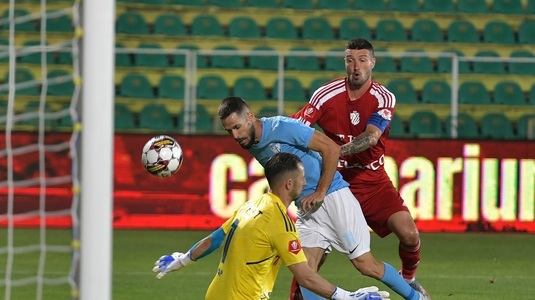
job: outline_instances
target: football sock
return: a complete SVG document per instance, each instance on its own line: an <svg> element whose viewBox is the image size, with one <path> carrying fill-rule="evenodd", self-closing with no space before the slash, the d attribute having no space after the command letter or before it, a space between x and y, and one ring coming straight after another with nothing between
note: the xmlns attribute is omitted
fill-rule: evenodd
<svg viewBox="0 0 535 300"><path fill-rule="evenodd" d="M409 248L404 245L400 243L398 248L400 257L402 262L401 274L403 278L409 282L412 282L414 279L420 259L420 242L419 240L415 247Z"/></svg>
<svg viewBox="0 0 535 300"><path fill-rule="evenodd" d="M393 290L405 299L410 300L419 300L419 294L411 287L408 284L398 273L392 266L387 263L383 263L385 267L385 272L383 276L380 281L382 282Z"/></svg>
<svg viewBox="0 0 535 300"><path fill-rule="evenodd" d="M325 298L317 295L312 292L301 286L300 287L301 293L303 297L304 300L325 300Z"/></svg>

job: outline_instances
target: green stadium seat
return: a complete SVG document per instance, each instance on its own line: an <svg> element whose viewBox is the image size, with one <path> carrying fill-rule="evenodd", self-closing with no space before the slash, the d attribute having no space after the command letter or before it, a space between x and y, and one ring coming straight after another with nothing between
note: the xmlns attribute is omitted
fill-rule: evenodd
<svg viewBox="0 0 535 300"><path fill-rule="evenodd" d="M510 25L505 22L501 21L491 21L486 24L483 31L483 41L487 43L507 44L511 45L516 43L513 30Z"/></svg>
<svg viewBox="0 0 535 300"><path fill-rule="evenodd" d="M114 116L115 128L118 129L132 129L136 128L135 122L134 115L127 105L119 103L115 104Z"/></svg>
<svg viewBox="0 0 535 300"><path fill-rule="evenodd" d="M207 75L200 78L197 87L197 99L213 99L220 100L224 98L229 96L229 89L226 84L225 80L219 75Z"/></svg>
<svg viewBox="0 0 535 300"><path fill-rule="evenodd" d="M535 63L526 63L514 62L510 62L508 63L509 69L509 73L514 74L524 74L535 75ZM535 58L535 55L531 52L527 50L516 50L511 53L510 57L515 58Z"/></svg>
<svg viewBox="0 0 535 300"><path fill-rule="evenodd" d="M433 63L430 57L428 56L416 57L418 56L403 56L400 60L400 72L419 73L434 73ZM422 50L410 50L407 52L420 53L426 53Z"/></svg>
<svg viewBox="0 0 535 300"><path fill-rule="evenodd" d="M483 138L500 139L507 139L514 138L514 136L511 121L502 113L486 113L482 118L480 123L481 129L481 134Z"/></svg>
<svg viewBox="0 0 535 300"><path fill-rule="evenodd" d="M2 47L6 47L3 51L7 52L7 45L8 47L9 45L9 41L6 39L0 38L0 49L2 49ZM5 55L7 56L0 57L0 62L9 62L9 56Z"/></svg>
<svg viewBox="0 0 535 300"><path fill-rule="evenodd" d="M419 12L420 10L420 4L418 0L389 0L388 3L388 8L393 11L408 12Z"/></svg>
<svg viewBox="0 0 535 300"><path fill-rule="evenodd" d="M527 103L523 92L519 84L513 81L502 81L497 84L494 90L494 103L498 104L511 105L526 105Z"/></svg>
<svg viewBox="0 0 535 300"><path fill-rule="evenodd" d="M186 29L181 19L178 15L165 13L158 16L154 23L154 34L169 36L183 36L187 34Z"/></svg>
<svg viewBox="0 0 535 300"><path fill-rule="evenodd" d="M60 118L56 120L56 128L59 127L68 128L72 130L73 124L72 115L71 117L70 110L69 113ZM61 106L58 110L58 112L62 110L68 110L70 109L70 104L66 103L62 105Z"/></svg>
<svg viewBox="0 0 535 300"><path fill-rule="evenodd" d="M438 24L434 20L430 19L421 19L416 21L413 25L411 30L412 34L411 40L417 42L437 42L441 43L445 41L444 40L443 34Z"/></svg>
<svg viewBox="0 0 535 300"><path fill-rule="evenodd" d="M280 115L285 115L285 112L282 112L282 114L279 114L278 109L278 107L274 106L265 106L261 108L260 109L255 115L259 118L266 117L270 117Z"/></svg>
<svg viewBox="0 0 535 300"><path fill-rule="evenodd" d="M205 132L213 132L213 118L211 114L207 110L205 106L200 104L196 104L195 119L194 125L195 124L196 131ZM185 117L185 112L183 107L179 112L177 118L177 128L182 131L185 127L184 125Z"/></svg>
<svg viewBox="0 0 535 300"><path fill-rule="evenodd" d="M290 52L299 52L303 51L312 53L306 56L294 56L290 55L286 57L286 68L289 70L317 71L320 70L319 64L318 57L314 56L311 49L306 47L297 47L290 49Z"/></svg>
<svg viewBox="0 0 535 300"><path fill-rule="evenodd" d="M334 40L334 32L326 18L320 17L311 17L304 20L302 27L302 38L305 39L330 40Z"/></svg>
<svg viewBox="0 0 535 300"><path fill-rule="evenodd" d="M73 25L71 20L68 15L63 15L58 17L52 18L48 18L46 22L46 30L52 32L72 32L73 30Z"/></svg>
<svg viewBox="0 0 535 300"><path fill-rule="evenodd" d="M492 6L492 10L494 13L509 14L522 14L524 13L521 0L493 0Z"/></svg>
<svg viewBox="0 0 535 300"><path fill-rule="evenodd" d="M357 37L361 37L370 40L371 38L371 33L369 28L367 24L364 19L356 17L350 17L346 18L343 18L339 26L339 35L340 39L347 40L351 40Z"/></svg>
<svg viewBox="0 0 535 300"><path fill-rule="evenodd" d="M72 65L73 61L73 57L71 52L58 51L53 53L52 54L54 58L54 63L58 64L71 65Z"/></svg>
<svg viewBox="0 0 535 300"><path fill-rule="evenodd" d="M452 94L450 85L446 81L440 80L428 80L424 85L422 91L422 102L426 103L445 104L451 104L451 98Z"/></svg>
<svg viewBox="0 0 535 300"><path fill-rule="evenodd" d="M336 1L328 0L319 0L318 3L318 8L321 9L328 9L341 10L352 9L352 6L349 0L340 0Z"/></svg>
<svg viewBox="0 0 535 300"><path fill-rule="evenodd" d="M459 113L457 117L457 137L463 139L474 139L479 137L478 127L475 121L472 116L466 113ZM452 125L451 127L452 116L448 115L445 120L445 137L451 137Z"/></svg>
<svg viewBox="0 0 535 300"><path fill-rule="evenodd" d="M535 105L535 84L533 84L530 90L529 95L529 101L527 101L531 104L529 105Z"/></svg>
<svg viewBox="0 0 535 300"><path fill-rule="evenodd" d="M16 23L15 26L15 30L16 32L21 31L25 32L36 31L38 27L35 20L31 20L20 23ZM28 10L20 8L15 8L14 10L14 14L15 18L21 17L31 14ZM0 25L0 30L9 30L10 26L8 22L7 22ZM5 9L1 19L3 19L7 20L9 17L9 9Z"/></svg>
<svg viewBox="0 0 535 300"><path fill-rule="evenodd" d="M320 87L328 82L332 80L332 78L317 78L313 80L312 81L308 88L309 94L308 92L309 97L307 98L311 98L313 93Z"/></svg>
<svg viewBox="0 0 535 300"><path fill-rule="evenodd" d="M209 0L209 4L215 6L226 8L238 8L242 6L241 0Z"/></svg>
<svg viewBox="0 0 535 300"><path fill-rule="evenodd" d="M419 103L418 98L416 93L412 84L409 80L403 79L394 79L389 82L385 87L394 94L396 98L396 103Z"/></svg>
<svg viewBox="0 0 535 300"><path fill-rule="evenodd" d="M15 83L17 84L25 82L34 81L35 79L32 72L28 69L24 68L17 68L15 71ZM39 89L37 85L36 85L24 88L20 88L20 87L16 89L16 95L39 95ZM5 78L4 82L9 82L9 71L6 71L5 75L4 79Z"/></svg>
<svg viewBox="0 0 535 300"><path fill-rule="evenodd" d="M339 71L344 69L345 62L344 61L344 52L339 48L335 48L328 50L333 52L337 52L341 53L337 56L326 56L324 60L324 69L330 71Z"/></svg>
<svg viewBox="0 0 535 300"><path fill-rule="evenodd" d="M519 28L518 31L518 39L519 43L524 44L535 44L535 34L533 34L535 31L535 21L533 20L526 20L521 23Z"/></svg>
<svg viewBox="0 0 535 300"><path fill-rule="evenodd" d="M535 114L527 114L522 116L517 120L516 126L517 130L517 136L522 139L535 139Z"/></svg>
<svg viewBox="0 0 535 300"><path fill-rule="evenodd" d="M258 25L254 19L250 17L236 17L230 20L229 27L229 37L246 38L260 38L260 29Z"/></svg>
<svg viewBox="0 0 535 300"><path fill-rule="evenodd" d="M116 32L124 34L147 34L149 33L147 24L145 19L141 13L133 12L124 12L117 17L116 26Z"/></svg>
<svg viewBox="0 0 535 300"><path fill-rule="evenodd" d="M528 0L527 2L526 9L526 13L529 14L535 14L535 0Z"/></svg>
<svg viewBox="0 0 535 300"><path fill-rule="evenodd" d="M172 56L172 61L171 65L177 67L185 67L185 62L186 58L185 54L175 54L173 55ZM199 56L201 55L197 56L197 67L200 68L205 68L208 66L206 56ZM180 45L175 49L190 50L199 50L199 48L197 45L183 44L184 45Z"/></svg>
<svg viewBox="0 0 535 300"><path fill-rule="evenodd" d="M248 0L246 1L248 6L262 8L273 8L271 9L279 8L279 1L277 0Z"/></svg>
<svg viewBox="0 0 535 300"><path fill-rule="evenodd" d="M297 9L301 10L306 9L312 9L313 7L313 5L312 0L282 0L282 7L289 8Z"/></svg>
<svg viewBox="0 0 535 300"><path fill-rule="evenodd" d="M74 85L71 72L64 70L50 70L47 75L48 80L47 94L55 96L72 96L74 91ZM53 83L49 81L58 77L67 77L63 79L57 79L63 81L58 83Z"/></svg>
<svg viewBox="0 0 535 300"><path fill-rule="evenodd" d="M266 92L260 81L254 77L249 76L245 77L241 77L236 80L232 89L232 94L240 97L249 101L259 101L268 99Z"/></svg>
<svg viewBox="0 0 535 300"><path fill-rule="evenodd" d="M215 68L241 69L245 67L245 63L243 57L238 55L229 55L223 54L225 55L211 55L211 66ZM238 48L233 46L227 45L217 46L214 50L236 50L237 52Z"/></svg>
<svg viewBox="0 0 535 300"><path fill-rule="evenodd" d="M475 25L471 22L467 20L456 20L452 21L448 27L448 36L447 41L451 42L470 43L480 43L479 37Z"/></svg>
<svg viewBox="0 0 535 300"><path fill-rule="evenodd" d="M354 3L355 9L361 11L387 11L388 9L384 1L383 0L369 1L360 0L356 0Z"/></svg>
<svg viewBox="0 0 535 300"><path fill-rule="evenodd" d="M422 10L426 12L443 13L453 13L457 10L456 9L452 0L424 0L423 3Z"/></svg>
<svg viewBox="0 0 535 300"><path fill-rule="evenodd" d="M442 73L451 73L452 71L452 58L448 57L439 57L437 61L437 72ZM464 62L459 62L458 67L458 69L459 73L463 74L470 73L470 69L469 65L467 61L462 61ZM464 55L460 50L450 49L446 49L441 52L450 52L457 53L457 56L464 56Z"/></svg>
<svg viewBox="0 0 535 300"><path fill-rule="evenodd" d="M265 38L288 39L298 39L297 31L294 25L290 19L283 17L276 17L269 19L265 27Z"/></svg>
<svg viewBox="0 0 535 300"><path fill-rule="evenodd" d="M137 3L151 5L161 5L166 4L166 0L136 0Z"/></svg>
<svg viewBox="0 0 535 300"><path fill-rule="evenodd" d="M116 51L115 56L115 65L121 67L128 67L133 65L132 62L131 55L127 53L117 53ZM125 48L123 44L121 43L116 42L115 44L115 48Z"/></svg>
<svg viewBox="0 0 535 300"><path fill-rule="evenodd" d="M23 46L26 47L32 47L36 48L37 52L30 53L26 54L22 54L19 58L19 63L41 64L41 53L47 50L41 50L37 48L41 46L41 42L38 40L31 40L24 42ZM54 55L51 51L46 54L47 59L47 63L52 64L54 63Z"/></svg>
<svg viewBox="0 0 535 300"><path fill-rule="evenodd" d="M134 65L141 67L157 67L159 68L168 67L169 65L168 59L166 54L141 53L136 53L134 56ZM161 45L154 43L141 43L138 47L138 49L162 49Z"/></svg>
<svg viewBox="0 0 535 300"><path fill-rule="evenodd" d="M402 120L397 114L394 114L389 127L389 137L396 138L400 138L407 137L409 136Z"/></svg>
<svg viewBox="0 0 535 300"><path fill-rule="evenodd" d="M395 60L392 56L376 56L376 63L374 68L373 71L381 73L382 72L387 73L391 73L398 72ZM376 55L378 51L376 51Z"/></svg>
<svg viewBox="0 0 535 300"><path fill-rule="evenodd" d="M378 41L399 42L403 42L407 41L407 33L401 22L395 19L380 19L376 27L376 38ZM372 1L366 1L369 2L374 2Z"/></svg>
<svg viewBox="0 0 535 300"><path fill-rule="evenodd" d="M177 4L187 6L203 6L207 4L207 1L203 0L167 0L168 4Z"/></svg>
<svg viewBox="0 0 535 300"><path fill-rule="evenodd" d="M163 75L160 80L158 87L158 94L159 98L177 99L182 100L184 99L185 89L186 89L184 77L177 75Z"/></svg>
<svg viewBox="0 0 535 300"><path fill-rule="evenodd" d="M427 111L417 111L412 114L409 119L408 126L408 133L413 136L419 138L438 138L443 136L442 127L441 121L435 113L431 111Z"/></svg>
<svg viewBox="0 0 535 300"><path fill-rule="evenodd" d="M458 99L459 103L464 104L491 104L490 96L485 86L482 82L476 81L464 81L459 87L459 94Z"/></svg>
<svg viewBox="0 0 535 300"><path fill-rule="evenodd" d="M485 0L457 0L457 7L459 12L464 13L488 13L489 11Z"/></svg>
<svg viewBox="0 0 535 300"><path fill-rule="evenodd" d="M505 69L503 62L487 62L473 61L473 72L481 74L505 74ZM498 53L494 51L490 50L484 50L478 51L475 55L475 57L500 57Z"/></svg>
<svg viewBox="0 0 535 300"><path fill-rule="evenodd" d="M125 76L122 80L120 84L120 91L119 95L124 97L137 98L141 98L150 99L154 98L154 95L152 87L147 77L142 74L132 73Z"/></svg>
<svg viewBox="0 0 535 300"><path fill-rule="evenodd" d="M213 15L204 14L198 15L192 20L191 29L191 35L196 36L223 36L223 29L217 18Z"/></svg>
<svg viewBox="0 0 535 300"><path fill-rule="evenodd" d="M307 101L306 94L305 96L305 91L301 83L297 78L291 77L284 77L284 85L283 89L284 95L284 101ZM277 79L273 86L272 91L273 99L278 99L278 91L279 83Z"/></svg>
<svg viewBox="0 0 535 300"><path fill-rule="evenodd" d="M23 113L35 113L39 111L41 103L38 101L31 101L26 104L23 110ZM35 126L36 127L40 126L40 121L41 115L36 115L26 120L22 120L20 124L23 125ZM45 116L45 128L48 129L56 127L56 119L52 119ZM49 104L45 102L44 107L44 112L47 113L53 112Z"/></svg>
<svg viewBox="0 0 535 300"><path fill-rule="evenodd" d="M175 129L173 122L172 116L164 105L160 104L146 104L140 112L139 117L139 129L160 130L171 130Z"/></svg>
<svg viewBox="0 0 535 300"><path fill-rule="evenodd" d="M273 56L251 55L249 58L249 68L253 69L272 70L277 70L278 68L278 56L275 55ZM262 51L274 51L274 48L267 46L259 46L254 48L253 49L253 50Z"/></svg>

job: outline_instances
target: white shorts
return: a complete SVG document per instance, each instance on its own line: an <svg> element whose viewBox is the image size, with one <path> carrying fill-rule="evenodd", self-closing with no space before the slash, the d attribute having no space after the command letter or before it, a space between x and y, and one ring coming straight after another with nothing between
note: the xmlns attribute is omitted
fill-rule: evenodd
<svg viewBox="0 0 535 300"><path fill-rule="evenodd" d="M315 211L309 214L303 215L300 211L298 214L296 224L302 247L309 248L320 248L330 251L331 246L340 252L346 254L350 260L370 251L370 233L359 203L355 198L348 187L346 187L331 193L326 196L321 206Z"/></svg>

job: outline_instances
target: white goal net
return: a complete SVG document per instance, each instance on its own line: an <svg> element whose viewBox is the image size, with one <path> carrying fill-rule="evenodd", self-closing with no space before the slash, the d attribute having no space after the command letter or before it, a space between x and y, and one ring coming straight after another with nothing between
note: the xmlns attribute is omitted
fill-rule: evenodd
<svg viewBox="0 0 535 300"><path fill-rule="evenodd" d="M17 1L0 1L0 125L2 129L0 141L0 279L0 294L3 299L75 299L79 298L78 285L78 273L80 246L78 213L80 184L78 178L78 161L77 148L81 128L77 111L81 92L78 47L81 30L79 11L80 1Z"/></svg>

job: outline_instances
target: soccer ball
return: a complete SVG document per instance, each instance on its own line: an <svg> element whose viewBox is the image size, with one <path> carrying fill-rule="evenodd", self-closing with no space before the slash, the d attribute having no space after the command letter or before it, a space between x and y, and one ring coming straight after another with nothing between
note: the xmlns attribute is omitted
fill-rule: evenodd
<svg viewBox="0 0 535 300"><path fill-rule="evenodd" d="M181 167L183 160L183 152L176 140L169 136L163 135L152 137L144 146L142 153L142 163L146 170L151 174L158 177L168 177L176 173Z"/></svg>

